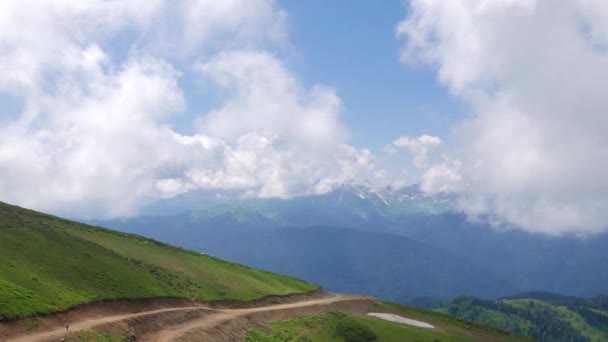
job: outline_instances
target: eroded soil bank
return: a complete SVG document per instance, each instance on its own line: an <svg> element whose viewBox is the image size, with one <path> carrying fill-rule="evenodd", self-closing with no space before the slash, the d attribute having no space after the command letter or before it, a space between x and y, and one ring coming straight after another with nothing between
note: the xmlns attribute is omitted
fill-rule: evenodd
<svg viewBox="0 0 608 342"><path fill-rule="evenodd" d="M376 300L368 297L331 294L315 291L307 294L268 297L252 302L223 302L205 303L182 299L168 298L140 300L117 300L86 304L60 313L8 322L0 322L0 340L5 341L30 342L37 341L77 341L78 332L84 330L94 330L115 335L126 336L133 341L242 341L248 329L255 327L264 328L267 323L309 314L331 311L340 311L363 315Z"/></svg>

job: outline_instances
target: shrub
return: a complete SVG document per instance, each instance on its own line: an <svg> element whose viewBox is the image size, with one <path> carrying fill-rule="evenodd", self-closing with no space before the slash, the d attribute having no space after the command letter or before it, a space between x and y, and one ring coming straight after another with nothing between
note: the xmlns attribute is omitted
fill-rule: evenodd
<svg viewBox="0 0 608 342"><path fill-rule="evenodd" d="M348 319L341 319L336 326L334 333L334 336L344 338L345 342L360 342L375 341L377 338L376 334L368 328L352 320Z"/></svg>

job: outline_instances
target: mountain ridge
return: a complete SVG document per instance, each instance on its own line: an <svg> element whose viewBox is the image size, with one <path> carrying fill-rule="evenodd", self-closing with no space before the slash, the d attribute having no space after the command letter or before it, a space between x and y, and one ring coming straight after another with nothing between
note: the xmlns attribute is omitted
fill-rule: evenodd
<svg viewBox="0 0 608 342"><path fill-rule="evenodd" d="M235 193L227 197L204 202L192 195L190 205L198 209L167 216L143 216L125 220L99 221L92 222L121 230L152 236L159 240L199 250L211 248L216 255L230 257L230 249L215 248L222 245L214 231L257 230L261 233L267 230L294 227L341 227L402 237L416 241L434 251L455 256L469 267L486 270L489 278L502 279L505 284L503 294L532 290L555 292L576 296L589 296L608 292L608 273L593 271L597 269L608 269L608 251L604 247L608 242L608 234L600 234L591 239L584 240L573 236L548 236L537 233L530 233L514 227L503 227L499 229L489 224L469 220L466 215L452 210L448 204L456 199L450 194L442 194L435 197L426 195L416 186L403 188L396 191L388 188L383 200L378 196L379 190L370 190L365 187L350 187L344 186L323 195L298 197L290 199L240 199ZM243 245L243 251L254 255L257 251L255 245ZM446 292L433 297L444 300L453 294ZM430 296L424 293L412 293L412 298ZM197 247L190 235L203 242ZM206 243L200 235L204 233L209 235ZM394 297L385 299L396 301L402 300ZM248 260L244 254L240 260ZM388 207L385 202L393 204Z"/></svg>
<svg viewBox="0 0 608 342"><path fill-rule="evenodd" d="M485 300L468 296L461 296L444 303L438 311L466 320L470 320L530 337L543 342L563 341L586 342L604 341L608 339L608 307L605 296L586 299L536 291L534 292L522 293L496 300Z"/></svg>

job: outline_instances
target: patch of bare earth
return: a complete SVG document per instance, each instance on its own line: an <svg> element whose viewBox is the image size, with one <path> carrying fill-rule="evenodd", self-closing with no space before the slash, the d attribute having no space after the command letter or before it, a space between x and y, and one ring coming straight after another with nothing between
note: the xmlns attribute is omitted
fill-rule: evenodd
<svg viewBox="0 0 608 342"><path fill-rule="evenodd" d="M181 308L195 306L196 302L187 299L171 298L154 298L156 299L118 300L110 300L88 303L80 305L65 311L49 314L39 315L17 320L7 321L0 321L0 341L7 341L23 335L31 335L43 332L51 331L73 325L77 322L99 319L105 317L118 315L133 314L152 311L160 309L175 308Z"/></svg>
<svg viewBox="0 0 608 342"><path fill-rule="evenodd" d="M238 341L242 341L247 331L253 327L266 328L266 324L275 321L293 318L299 316L331 311L339 311L363 315L376 300L369 297L335 295L328 298L285 304L276 305L260 308L222 310L216 314L163 330L158 333L143 336L145 341Z"/></svg>

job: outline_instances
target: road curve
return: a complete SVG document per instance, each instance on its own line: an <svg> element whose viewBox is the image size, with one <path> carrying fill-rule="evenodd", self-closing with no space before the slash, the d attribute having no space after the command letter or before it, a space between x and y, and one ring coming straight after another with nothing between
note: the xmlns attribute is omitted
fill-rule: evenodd
<svg viewBox="0 0 608 342"><path fill-rule="evenodd" d="M369 300L369 297L352 296L337 294L333 294L327 297L318 299L313 299L291 303L271 305L262 307L238 309L226 309L214 310L218 313L199 318L180 325L177 325L159 332L155 336L154 340L160 342L166 342L173 341L184 335L191 330L195 330L211 328L222 322L236 318L245 315L254 313L284 310L330 304L343 301L360 300Z"/></svg>
<svg viewBox="0 0 608 342"><path fill-rule="evenodd" d="M193 306L189 307L169 308L147 311L130 314L113 315L77 322L70 323L69 328L70 333L87 330L99 325L110 323L143 316L166 312L200 309ZM30 334L6 340L8 342L26 342L45 341L63 338L66 334L66 327L61 327L55 329L33 334Z"/></svg>
<svg viewBox="0 0 608 342"><path fill-rule="evenodd" d="M311 306L324 305L345 301L360 300L370 300L370 297L353 296L337 294L331 294L326 297L314 299L309 299L291 303L270 305L266 306L250 308L230 309L214 309L203 305L199 306L195 306L160 309L129 314L112 315L70 323L70 335L83 330L89 330L101 325L156 314L177 311L205 311L207 314L182 324L175 325L154 334L153 341L173 341L183 335L192 330L210 328L215 326L220 323L240 316L254 313L307 307ZM6 340L8 342L26 342L49 341L61 340L66 334L66 327L59 327L52 330L21 336Z"/></svg>

